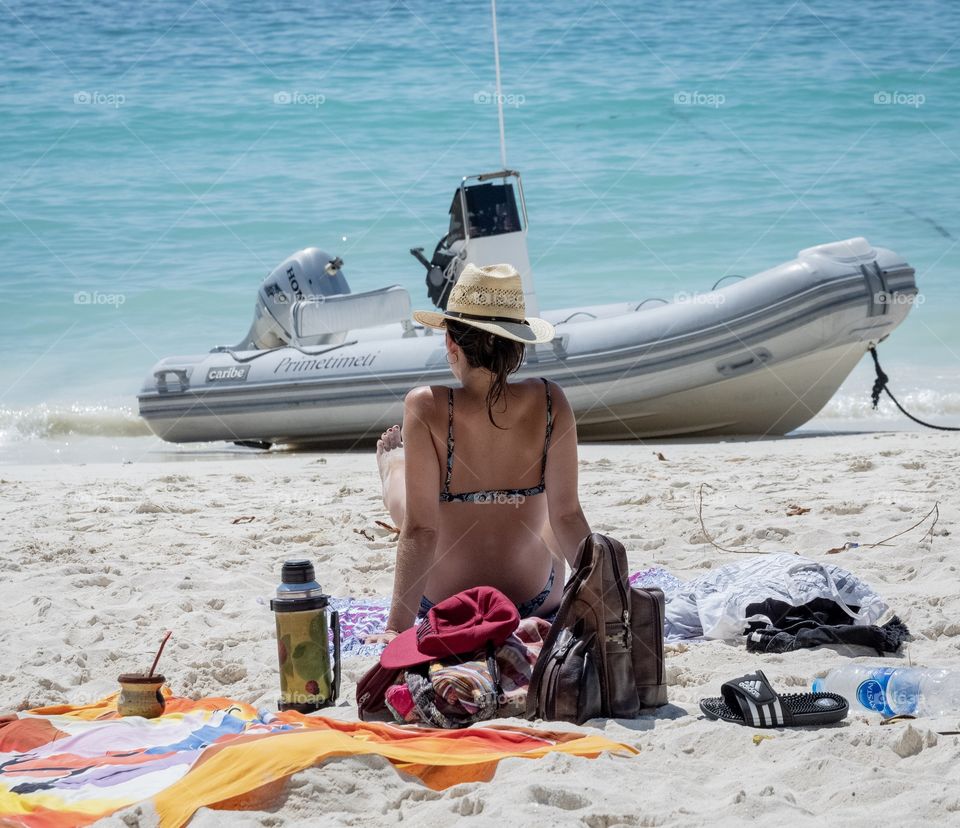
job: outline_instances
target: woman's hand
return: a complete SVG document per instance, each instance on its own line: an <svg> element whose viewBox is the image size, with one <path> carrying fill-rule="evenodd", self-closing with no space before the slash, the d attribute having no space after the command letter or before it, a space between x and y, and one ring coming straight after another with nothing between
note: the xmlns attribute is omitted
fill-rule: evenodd
<svg viewBox="0 0 960 828"><path fill-rule="evenodd" d="M398 636L400 634L393 630L388 629L381 633L375 633L367 636L365 639L365 644L387 644Z"/></svg>

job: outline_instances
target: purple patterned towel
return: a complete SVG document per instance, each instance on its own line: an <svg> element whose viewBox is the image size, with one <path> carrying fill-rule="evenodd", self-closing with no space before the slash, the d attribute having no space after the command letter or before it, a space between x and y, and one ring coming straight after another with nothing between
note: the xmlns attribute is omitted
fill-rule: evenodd
<svg viewBox="0 0 960 828"><path fill-rule="evenodd" d="M389 612L389 600L381 598L371 599L345 598L333 598L331 602L331 608L340 612L341 640L341 656L379 657L383 645L369 645L364 643L365 637L373 633L382 632L385 627ZM652 567L632 574L629 579L631 586L644 587L659 587L663 590L668 600L675 589L682 583L667 570L660 567Z"/></svg>

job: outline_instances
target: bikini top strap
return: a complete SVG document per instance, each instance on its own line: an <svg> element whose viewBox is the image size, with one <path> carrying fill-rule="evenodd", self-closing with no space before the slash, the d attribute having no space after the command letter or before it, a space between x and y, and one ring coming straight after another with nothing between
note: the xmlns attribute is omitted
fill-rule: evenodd
<svg viewBox="0 0 960 828"><path fill-rule="evenodd" d="M453 426L453 389L448 387L448 424L446 473L443 493L449 495L452 477L454 447Z"/></svg>
<svg viewBox="0 0 960 828"><path fill-rule="evenodd" d="M545 487L545 472L548 452L552 435L553 425L552 399L549 382L546 378L541 377L545 387L547 412L545 437L541 467L540 487Z"/></svg>

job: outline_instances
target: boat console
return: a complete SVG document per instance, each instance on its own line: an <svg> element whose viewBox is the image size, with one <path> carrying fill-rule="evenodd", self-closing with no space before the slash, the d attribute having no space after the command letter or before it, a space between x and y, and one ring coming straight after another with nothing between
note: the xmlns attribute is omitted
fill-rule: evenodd
<svg viewBox="0 0 960 828"><path fill-rule="evenodd" d="M429 298L439 309L445 309L449 293L467 262L480 266L510 261L522 275L528 311L534 313L536 307L526 244L527 216L520 175L516 170L503 170L463 178L450 204L448 231L437 244L431 259L427 261L422 247L409 250L426 268L426 285Z"/></svg>

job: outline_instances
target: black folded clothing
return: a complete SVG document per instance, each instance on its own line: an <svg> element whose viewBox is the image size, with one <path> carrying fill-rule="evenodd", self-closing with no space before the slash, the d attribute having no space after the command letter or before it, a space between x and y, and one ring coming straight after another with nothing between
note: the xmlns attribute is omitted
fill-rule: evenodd
<svg viewBox="0 0 960 828"><path fill-rule="evenodd" d="M746 616L762 615L770 619L770 623L758 621L748 625L746 645L749 652L764 652L779 653L829 644L857 645L874 649L879 654L897 652L910 633L906 626L896 615L882 626L850 624L850 615L835 601L817 597L804 605L793 606L785 602L771 599L746 606ZM855 613L858 608L850 607Z"/></svg>

